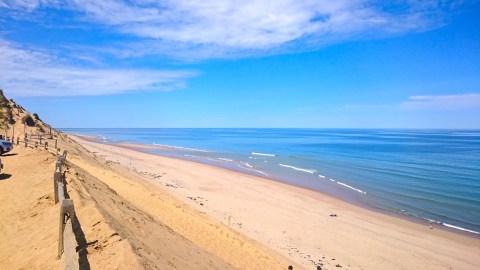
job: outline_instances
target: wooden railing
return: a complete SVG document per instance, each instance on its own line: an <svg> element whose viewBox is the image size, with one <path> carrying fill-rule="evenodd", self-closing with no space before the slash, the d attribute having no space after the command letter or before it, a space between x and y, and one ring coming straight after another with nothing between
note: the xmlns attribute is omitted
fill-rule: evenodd
<svg viewBox="0 0 480 270"><path fill-rule="evenodd" d="M64 150L62 155L57 154L57 158L55 166L54 177L53 176L54 183L55 203L60 203L59 235L58 248L58 258L63 260L65 269L79 269L78 256L76 250L77 244L73 229L73 224L76 218L75 213L74 204L72 200L68 198L66 187L65 175L62 171L62 167L65 166L67 154L67 150Z"/></svg>
<svg viewBox="0 0 480 270"><path fill-rule="evenodd" d="M46 137L39 135L30 135L29 137L25 136L22 141L20 139L20 137L14 138L7 137L5 138L13 143L11 144L15 144L19 147L21 141L25 145L23 146L25 147L30 146L36 148L40 147L44 147L46 149L57 149L57 139L49 138L51 137Z"/></svg>

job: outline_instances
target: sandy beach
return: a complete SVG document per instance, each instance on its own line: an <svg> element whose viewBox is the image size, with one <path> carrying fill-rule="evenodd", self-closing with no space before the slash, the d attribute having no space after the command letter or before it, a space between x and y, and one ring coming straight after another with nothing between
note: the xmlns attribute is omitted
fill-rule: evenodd
<svg viewBox="0 0 480 270"><path fill-rule="evenodd" d="M65 172L68 194L75 204L75 212L78 222L73 227L76 240L76 249L81 269L286 269L290 264L296 269L314 269L318 266L329 269L479 269L480 239L437 229L430 229L427 224L420 224L361 208L327 195L267 179L208 165L145 153L145 146L130 144L111 145L94 142L95 137L82 137L64 134L52 129L48 148L34 146L32 140L26 148L22 142L1 157L4 167L0 179L0 232L0 269L57 269L63 265L57 256L59 204L54 203L52 178L56 162L55 139L61 151L68 150ZM36 126L27 130L30 135L51 129L38 119ZM19 109L15 117L19 119L28 113ZM18 121L15 127L17 131L24 127Z"/></svg>
<svg viewBox="0 0 480 270"><path fill-rule="evenodd" d="M428 225L415 223L398 218L374 212L352 205L326 195L300 188L290 186L274 181L203 164L149 154L133 150L132 145L116 146L96 143L74 136L70 136L100 158L104 158L117 167L122 167L142 177L141 181L155 192L166 192L191 207L215 219L231 229L248 237L273 250L304 269L313 269L315 264L321 265L326 269L333 269L341 267L347 269L477 269L480 265L480 240L438 229L430 229ZM149 207L153 203L149 197L124 186L112 177L107 178L103 177L103 181L122 196L143 207ZM224 251L212 249L196 235L175 226L175 220L168 220L165 216L163 220L174 230L215 253ZM163 215L160 210L152 215Z"/></svg>

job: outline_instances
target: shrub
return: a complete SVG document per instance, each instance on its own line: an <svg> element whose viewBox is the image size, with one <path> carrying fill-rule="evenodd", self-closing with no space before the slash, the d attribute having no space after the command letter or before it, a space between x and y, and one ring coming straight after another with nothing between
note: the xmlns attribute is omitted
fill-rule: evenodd
<svg viewBox="0 0 480 270"><path fill-rule="evenodd" d="M13 114L11 109L9 109L7 110L8 120L8 124L12 125L16 123L16 122L13 117Z"/></svg>
<svg viewBox="0 0 480 270"><path fill-rule="evenodd" d="M28 126L33 127L35 126L35 122L31 115L27 115L22 118L22 122L26 124Z"/></svg>

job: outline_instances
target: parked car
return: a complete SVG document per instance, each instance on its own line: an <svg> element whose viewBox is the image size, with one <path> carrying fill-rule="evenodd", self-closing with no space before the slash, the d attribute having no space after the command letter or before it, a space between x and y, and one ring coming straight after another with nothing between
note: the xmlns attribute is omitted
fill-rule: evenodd
<svg viewBox="0 0 480 270"><path fill-rule="evenodd" d="M0 155L7 152L11 151L13 149L13 145L12 142L5 140L0 140Z"/></svg>

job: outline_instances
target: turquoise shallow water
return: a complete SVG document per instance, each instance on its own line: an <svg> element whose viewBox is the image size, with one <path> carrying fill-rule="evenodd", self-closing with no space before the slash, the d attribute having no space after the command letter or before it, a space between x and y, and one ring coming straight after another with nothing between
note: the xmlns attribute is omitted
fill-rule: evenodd
<svg viewBox="0 0 480 270"><path fill-rule="evenodd" d="M364 130L354 129L63 129L64 132L98 136L99 141L110 143L131 142L149 145L165 145L169 150L147 150L153 153L211 164L256 175L269 177L283 182L331 194L345 200L415 217L437 221L450 228L472 232L480 232L480 130L428 130L368 129Z"/></svg>

